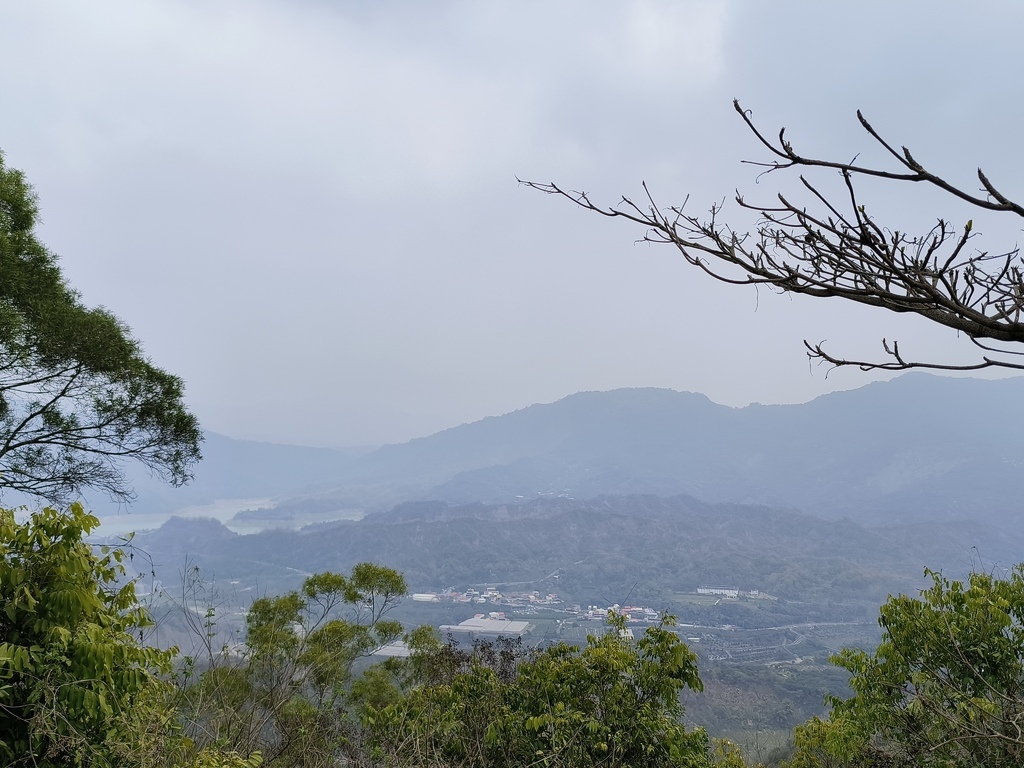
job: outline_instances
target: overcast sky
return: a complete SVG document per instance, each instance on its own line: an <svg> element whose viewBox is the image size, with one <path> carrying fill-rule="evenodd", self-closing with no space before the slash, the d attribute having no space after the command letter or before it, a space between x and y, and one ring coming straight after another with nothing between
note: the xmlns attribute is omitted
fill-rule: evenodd
<svg viewBox="0 0 1024 768"><path fill-rule="evenodd" d="M620 195L637 196L645 180L659 201L704 209L738 189L770 199L774 185L739 161L764 157L731 108L736 96L769 133L785 124L799 150L847 159L872 148L854 120L859 107L892 142L910 145L919 159L972 189L978 164L1004 192L1024 198L1021 143L1024 6L1017 2L842 2L537 1L109 0L102 2L0 0L0 144L9 165L23 169L39 194L44 221L40 233L87 304L107 306L129 324L156 363L185 378L188 400L206 429L241 438L340 446L400 441L584 390L652 386L698 391L723 404L795 402L869 382L867 373L809 368L801 341L827 339L835 352L872 355L885 335L915 356L951 358L963 347L954 336L916 321L827 301L801 300L712 283L683 264L670 249L634 244L642 232L517 185L516 177L561 183L613 204ZM881 219L900 228L968 214L925 190L897 189L870 199ZM1001 250L1018 242L1020 224L998 219L984 228L979 247Z"/></svg>

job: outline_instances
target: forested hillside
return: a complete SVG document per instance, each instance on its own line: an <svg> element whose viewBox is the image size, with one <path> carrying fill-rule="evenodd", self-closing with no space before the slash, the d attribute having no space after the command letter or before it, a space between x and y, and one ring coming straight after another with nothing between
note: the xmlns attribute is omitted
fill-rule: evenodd
<svg viewBox="0 0 1024 768"><path fill-rule="evenodd" d="M276 591L300 579L302 572L346 569L365 558L388 563L403 572L414 589L510 583L532 584L531 589L556 589L572 602L586 603L621 597L635 584L634 598L669 610L677 606L674 595L708 583L728 583L744 589L759 589L788 600L811 601L798 611L809 620L842 611L843 604L870 611L891 592L912 588L921 579L921 562L963 569L972 544L983 544L985 556L1002 563L1022 546L1020 540L980 526L954 523L869 529L849 520L829 521L792 510L733 504L711 504L688 497L600 497L587 501L540 499L520 504L450 506L443 502L409 503L363 519L311 526L301 531L274 530L239 536L214 521L172 520L161 530L140 534L136 540L164 570L162 577L169 582L186 555L224 580L239 580Z"/></svg>

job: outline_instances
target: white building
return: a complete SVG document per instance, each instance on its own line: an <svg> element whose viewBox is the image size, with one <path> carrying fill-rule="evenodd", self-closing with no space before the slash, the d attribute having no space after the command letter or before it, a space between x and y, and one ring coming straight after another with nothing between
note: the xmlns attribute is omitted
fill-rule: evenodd
<svg viewBox="0 0 1024 768"><path fill-rule="evenodd" d="M721 596L732 598L738 598L739 594L739 589L734 587L710 586L700 586L697 590L697 594Z"/></svg>
<svg viewBox="0 0 1024 768"><path fill-rule="evenodd" d="M525 621L516 621L487 617L482 614L479 614L473 618L462 622L457 625L443 625L439 628L442 635L446 635L450 633L454 635L471 635L483 638L496 638L500 636L511 638L522 637L529 633L534 627Z"/></svg>

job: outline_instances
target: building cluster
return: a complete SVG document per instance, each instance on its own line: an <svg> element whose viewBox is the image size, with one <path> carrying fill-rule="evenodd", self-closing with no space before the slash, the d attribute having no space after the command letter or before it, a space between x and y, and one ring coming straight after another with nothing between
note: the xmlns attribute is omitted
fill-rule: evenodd
<svg viewBox="0 0 1024 768"><path fill-rule="evenodd" d="M516 607L533 606L552 606L562 604L558 595L553 593L543 593L536 591L503 593L494 587L486 587L482 590L470 588L462 592L450 589L435 593L417 593L412 595L413 601L426 602L447 602L473 604L490 604Z"/></svg>
<svg viewBox="0 0 1024 768"><path fill-rule="evenodd" d="M653 623L660 620L661 613L651 608L640 606L620 606L616 604L606 607L592 605L584 607L575 607L569 611L574 612L579 619L596 620L605 620L610 613L622 616L629 622L642 622Z"/></svg>
<svg viewBox="0 0 1024 768"><path fill-rule="evenodd" d="M725 586L715 586L705 585L697 588L696 592L700 595L716 596L736 599L741 597L754 599L767 598L767 595L762 595L758 589L748 590L741 590L737 587Z"/></svg>

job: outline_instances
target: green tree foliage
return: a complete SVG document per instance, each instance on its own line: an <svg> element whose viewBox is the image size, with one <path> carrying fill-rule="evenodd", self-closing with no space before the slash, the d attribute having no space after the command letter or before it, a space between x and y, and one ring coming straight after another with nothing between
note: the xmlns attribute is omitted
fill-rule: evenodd
<svg viewBox="0 0 1024 768"><path fill-rule="evenodd" d="M135 598L134 582L125 579L123 549L103 547L98 551L84 540L98 525L98 520L74 503L67 512L44 508L20 524L11 510L0 511L0 764L7 766L102 768L256 768L262 763L259 752L238 753L195 744L183 736L175 706L177 696L171 675L173 652L144 646L140 633L152 622Z"/></svg>
<svg viewBox="0 0 1024 768"><path fill-rule="evenodd" d="M5 765L58 766L101 766L121 764L125 745L132 741L141 715L136 704L159 700L163 685L158 674L169 671L171 654L141 645L137 635L149 620L136 602L133 582L123 582L122 550L114 549L97 554L83 539L99 522L75 503L66 514L48 508L33 514L28 522L18 524L12 511L0 510L0 607L0 761ZM146 707L146 714L159 718L159 708Z"/></svg>
<svg viewBox="0 0 1024 768"><path fill-rule="evenodd" d="M945 579L940 573L928 572L933 584L916 599L905 596L891 597L881 609L882 641L873 655L859 650L844 650L832 660L851 673L851 698L830 700L832 710L828 720L816 718L797 728L795 738L798 751L792 768L816 766L986 766L990 768L1024 765L1024 566L1018 565L1003 579L988 573L971 573L966 582Z"/></svg>
<svg viewBox="0 0 1024 768"><path fill-rule="evenodd" d="M149 363L123 323L105 309L88 309L65 283L56 259L33 234L38 216L36 197L20 172L6 167L0 154L0 319L0 489L12 489L56 502L67 500L86 488L97 488L120 500L132 497L121 467L125 459L136 459L175 485L189 479L189 467L200 458L200 432L196 419L183 405L182 381Z"/></svg>
<svg viewBox="0 0 1024 768"><path fill-rule="evenodd" d="M341 755L353 752L354 723L347 716L347 700L354 662L402 636L402 625L385 617L407 590L403 576L390 568L362 562L348 576L326 572L308 577L299 591L273 597L255 599L246 617L247 639L244 648L227 648L205 660L208 666L186 692L184 714L190 734L196 743L246 754L259 751L271 766L334 766Z"/></svg>
<svg viewBox="0 0 1024 768"><path fill-rule="evenodd" d="M710 763L708 738L703 730L686 731L678 696L682 688L701 689L694 655L669 628L671 617L666 617L659 626L649 628L637 642L626 637L622 620L613 619L608 633L591 637L583 649L564 644L526 653L510 644L478 644L470 654L448 647L426 651L426 662L421 658L415 682L395 701L379 706L365 704L361 715L369 733L372 754L386 766L702 766Z"/></svg>

